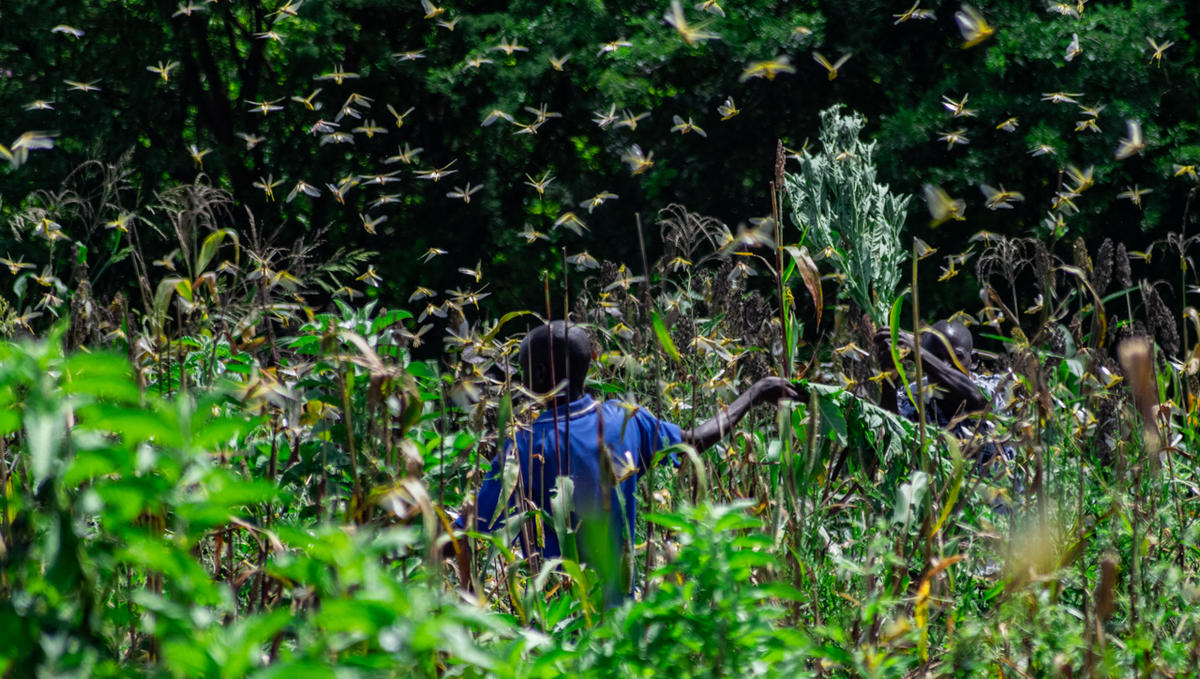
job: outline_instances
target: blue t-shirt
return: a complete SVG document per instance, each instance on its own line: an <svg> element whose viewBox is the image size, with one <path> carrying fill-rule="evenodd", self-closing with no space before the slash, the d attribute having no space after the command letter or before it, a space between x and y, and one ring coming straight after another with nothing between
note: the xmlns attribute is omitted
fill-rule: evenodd
<svg viewBox="0 0 1200 679"><path fill-rule="evenodd" d="M494 461L481 487L477 500L477 530L488 533L503 523L506 512L501 512L495 523L490 523L503 489L503 465L511 462L509 454L515 441L522 481L509 499L509 508L514 507L522 486L527 497L542 510L551 513L551 498L558 475L568 472L574 487L574 507L570 525L578 525L578 513L604 511L601 459L598 454L600 434L618 472L633 465L637 471L610 490L608 513L612 548L620 553L628 536L633 536L636 517L636 485L639 474L650 468L655 453L682 440L681 430L677 425L657 418L642 408L615 400L600 404L587 394L578 399L542 413L529 427L519 427L513 439L506 440L503 451ZM547 558L561 557L558 535L548 524L544 532L544 544L539 551ZM587 560L588 537L582 532L577 536L583 560Z"/></svg>

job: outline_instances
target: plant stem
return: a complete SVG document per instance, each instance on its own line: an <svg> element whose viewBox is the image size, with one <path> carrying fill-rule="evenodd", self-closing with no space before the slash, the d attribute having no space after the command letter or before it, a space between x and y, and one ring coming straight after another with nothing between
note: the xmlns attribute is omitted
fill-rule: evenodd
<svg viewBox="0 0 1200 679"><path fill-rule="evenodd" d="M928 458L926 442L926 414L924 394L926 390L923 381L923 376L921 356L921 326L919 300L918 267L917 245L914 238L913 245L912 270L912 294L913 344L913 352L915 365L916 405L918 413L919 451L921 469L930 474L930 462Z"/></svg>
<svg viewBox="0 0 1200 679"><path fill-rule="evenodd" d="M343 411L343 420L346 431L347 443L350 455L352 476L352 495L346 509L347 513L345 519L348 523L355 520L355 511L358 505L361 488L359 474L357 453L354 438L353 417L351 409L349 369L343 364L341 376L341 384Z"/></svg>
<svg viewBox="0 0 1200 679"><path fill-rule="evenodd" d="M645 318L651 307L650 288L651 277L640 214L635 214L635 219L638 237L638 243L643 265L644 279L641 287L642 305L642 317ZM653 540L654 524L647 521L646 536L646 554L644 564L644 579L645 587L648 593L650 582L650 575L654 558L654 544ZM653 371L654 383L652 394L656 416L662 416L661 403L659 392L660 379L659 368L659 361L651 361ZM652 494L649 481L644 486L644 494L647 507L652 507ZM647 472L646 476L653 476Z"/></svg>
<svg viewBox="0 0 1200 679"><path fill-rule="evenodd" d="M770 192L775 244L775 276L780 308L780 317L782 334L783 350L782 365L784 378L790 380L792 376L791 325L784 289L782 259L783 247L781 241L779 207L776 184L773 180L770 184Z"/></svg>

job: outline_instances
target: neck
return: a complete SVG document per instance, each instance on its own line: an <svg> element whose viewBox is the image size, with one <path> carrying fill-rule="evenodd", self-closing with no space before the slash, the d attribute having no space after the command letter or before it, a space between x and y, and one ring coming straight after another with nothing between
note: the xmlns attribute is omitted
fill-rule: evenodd
<svg viewBox="0 0 1200 679"><path fill-rule="evenodd" d="M565 393L561 393L554 398L547 401L548 407L556 408L557 407L568 404L582 398L583 394L582 388L575 390L571 390Z"/></svg>

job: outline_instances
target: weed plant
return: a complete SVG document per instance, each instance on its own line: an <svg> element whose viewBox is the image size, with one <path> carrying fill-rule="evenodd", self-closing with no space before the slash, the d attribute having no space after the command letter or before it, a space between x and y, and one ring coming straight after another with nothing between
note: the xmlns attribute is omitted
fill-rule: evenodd
<svg viewBox="0 0 1200 679"><path fill-rule="evenodd" d="M947 676L1110 676L1186 674L1199 664L1196 394L1200 317L1185 305L1194 332L1181 334L1152 283L1132 281L1120 246L1072 247L995 236L980 242L976 269L987 305L962 315L1000 348L988 369L1008 375L1010 397L985 414L989 433L963 439L912 424L876 404L872 385L904 377L860 369L885 363L834 326L847 308L800 318L798 297L825 309L823 287L860 286L845 297L897 328L904 303L917 306L918 286L891 298L898 280L858 280L854 265L823 271L808 253L823 247L813 231L775 229L768 240L672 206L656 222L667 253L644 267L578 261L570 294L548 288L548 309L479 319L468 297L445 303L446 335L434 338L425 315L372 303L316 309L313 301L344 284L363 253L313 263L306 245L225 227L226 196L200 183L157 196L142 213L155 229L131 230L115 251L53 250L45 265L72 294L43 308L62 317L48 334L0 344L0 667L7 676ZM803 398L754 415L710 451L679 450L682 464L651 469L640 493L646 520L636 534L636 597L615 608L605 607L590 564L528 559L513 545L517 531L563 530L527 504L495 535L450 531L456 513L471 517L473 495L506 433L540 407L514 380L515 351L522 327L563 312L592 331L600 355L588 386L690 426L715 412L758 377L771 372L794 375ZM138 294L107 304L94 299L66 269L110 265L118 257L136 262ZM143 261L134 232L176 243L175 270ZM976 457L986 439L1017 450L1005 474L979 470ZM413 361L413 348L441 340L439 360ZM1182 262L1195 243L1179 239Z"/></svg>

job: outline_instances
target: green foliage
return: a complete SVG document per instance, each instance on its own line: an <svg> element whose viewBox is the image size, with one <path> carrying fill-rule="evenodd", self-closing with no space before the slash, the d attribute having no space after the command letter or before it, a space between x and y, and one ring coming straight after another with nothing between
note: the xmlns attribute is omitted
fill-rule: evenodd
<svg viewBox="0 0 1200 679"><path fill-rule="evenodd" d="M1005 0L977 8L995 32L967 50L951 18L959 3L932 6L938 21L896 20L897 7L874 1L787 4L533 3L465 9L377 1L166 4L8 1L0 25L0 138L26 140L0 148L0 215L11 234L0 262L13 278L0 301L0 349L0 674L7 676L999 676L1185 675L1197 666L1200 535L1192 506L1200 478L1200 333L1191 198L1197 149L1195 39L1200 5L1153 0L1085 3L1064 14ZM796 375L800 401L760 408L710 450L674 449L682 462L643 470L631 553L581 563L572 542L570 479L559 479L554 516L523 502L500 531L484 535L451 527L474 524L473 496L505 439L543 407L513 379L520 332L538 321L529 308L588 327L598 354L588 387L691 427L719 413L764 374ZM918 373L899 341L908 299L917 327L950 310L974 328L983 369L1006 373L1011 391L956 435L915 425L887 410L887 396ZM766 164L781 140L800 160L785 182L800 240L769 232ZM939 184L961 218L935 231L899 192ZM909 292L894 299L906 256L899 231L908 212L909 234L926 239ZM1156 339L1137 372L1117 366L1110 347L1133 334ZM524 554L515 541L554 530L567 540L562 560ZM891 331L866 337L837 292ZM614 574L633 577L635 598L612 601ZM1137 223L1152 244L1103 242ZM651 215L644 261L630 214ZM979 461L988 444L1011 446L1013 459ZM637 175L621 159L635 143L647 162ZM818 50L840 64L836 78L813 57ZM418 177L453 161L443 182ZM941 273L924 262L937 247L945 258ZM318 119L339 123L333 132L310 132ZM505 494L524 493L513 467ZM820 150L805 148L820 117ZM1076 34L1082 54L1063 56Z"/></svg>
<svg viewBox="0 0 1200 679"><path fill-rule="evenodd" d="M805 665L814 652L803 633L785 625L789 603L803 600L804 594L779 581L756 581L756 575L780 565L770 551L772 539L761 531L763 522L747 516L748 501L730 505L692 507L680 512L650 515L647 520L672 532L679 544L676 558L652 575L659 585L642 600L615 612L612 621L584 641L584 662L591 676L638 676L668 672L683 677L716 676L808 676L813 673Z"/></svg>
<svg viewBox="0 0 1200 679"><path fill-rule="evenodd" d="M1087 667L1118 675L1149 666L1141 649L1154 649L1159 667L1178 672L1192 663L1197 531L1183 504L1198 472L1183 455L1152 473L1146 449L1112 444L1118 428L1137 424L1118 401L1124 387L1085 370L1094 355L1087 337L1073 338L1056 354L1010 339L1022 361L1015 388L1025 394L994 419L994 440L1014 440L1040 422L1006 473L1027 480L1040 468L1044 485L1022 496L1007 478L973 468L980 441L947 437L921 452L912 424L864 399L831 362L808 375L803 399L710 451L691 451L684 467L654 470L647 523L635 534L637 599L605 608L603 565L565 559L535 564L512 548L521 525L568 534L565 505L550 523L540 511L524 511L496 535L445 534L450 512L472 496L498 421L525 421L536 404L513 399L503 380L488 379L489 367L511 361L516 344L488 325L455 331L445 371L409 358L415 319L408 311L341 304L335 314L303 311L276 344L212 336L207 295L170 301L193 334L161 338L162 347L131 362L125 355L61 350L62 335L0 347L0 433L3 437L1 658L5 667L71 676L268 676L332 672L360 676L640 676L649 674L792 676L829 673L898 677L934 662L953 674L992 674L1002 665L1035 674ZM760 354L732 340L755 330L741 315L701 323L715 286L730 283L728 263L719 253L654 296L662 327L619 310L637 307L609 282L600 340L607 356L625 353L625 364L659 362L660 390L645 383L646 367L602 378L596 387L655 395L673 412L696 400L673 386L687 370L712 399L735 391L723 382ZM1194 449L1194 405L1163 420L1182 451ZM1074 266L1054 264L1058 304L1076 299ZM1169 396L1186 368L1164 370L1160 391ZM453 556L455 574L437 555L469 542L479 548ZM679 360L656 361L665 334ZM640 336L615 330L618 317L644 328ZM257 276L255 300L274 283ZM1105 635L1107 651L1097 654L1096 629ZM489 600L461 594L469 585ZM665 258L654 269L672 277Z"/></svg>
<svg viewBox="0 0 1200 679"><path fill-rule="evenodd" d="M876 142L865 143L859 138L867 121L858 113L843 115L837 106L821 112L820 152L814 154L803 149L798 172L785 174L785 185L792 218L814 251L822 253L845 278L841 291L848 296L880 326L885 322L894 292L901 279L906 253L900 237L909 196L892 194L886 185L877 182L874 155Z"/></svg>

